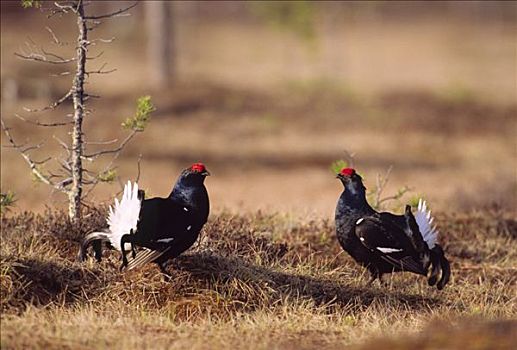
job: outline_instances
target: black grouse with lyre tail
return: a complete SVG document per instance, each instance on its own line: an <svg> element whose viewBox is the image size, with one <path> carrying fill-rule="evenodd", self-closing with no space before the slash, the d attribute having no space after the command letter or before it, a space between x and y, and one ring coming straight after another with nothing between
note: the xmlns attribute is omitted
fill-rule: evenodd
<svg viewBox="0 0 517 350"><path fill-rule="evenodd" d="M411 207L407 205L404 215L396 215L385 212L378 213L369 205L366 199L366 189L359 174L352 168L343 168L336 177L344 184L344 190L339 199L335 215L337 237L341 245L357 262L366 267L371 274L371 282L378 278L381 280L383 274L399 271L407 271L426 276L431 269L428 281L429 285L436 285L441 290L450 279L450 266L440 245L437 244L437 230L432 225L433 219L427 209L424 201L420 200L415 217L411 211Z"/></svg>
<svg viewBox="0 0 517 350"><path fill-rule="evenodd" d="M139 191L136 182L133 186L130 182L125 186L123 196L120 202L115 198L115 205L111 207L107 221L109 228L102 232L94 232L87 235L83 241L79 254L81 260L86 259L86 251L91 243L96 249L95 255L99 261L101 256L99 243L103 241L122 252L122 268L132 269L143 265L149 262L154 262L158 264L161 270L165 273L164 264L168 259L176 257L193 245L209 215L209 202L208 193L204 184L205 177L210 175L203 163L196 163L182 172L168 198L158 198L144 199L143 191Z"/></svg>

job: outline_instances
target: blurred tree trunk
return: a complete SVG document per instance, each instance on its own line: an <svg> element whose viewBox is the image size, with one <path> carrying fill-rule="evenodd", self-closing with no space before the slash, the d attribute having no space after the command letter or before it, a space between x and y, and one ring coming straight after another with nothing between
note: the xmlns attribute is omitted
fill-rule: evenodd
<svg viewBox="0 0 517 350"><path fill-rule="evenodd" d="M157 87L167 87L173 79L173 71L175 56L172 40L173 40L171 19L172 19L172 5L167 1L145 1L147 35L147 43L148 67L150 67L150 79L153 85Z"/></svg>
<svg viewBox="0 0 517 350"><path fill-rule="evenodd" d="M83 167L82 163L84 142L83 137L83 127L82 125L85 112L85 95L84 86L86 74L86 62L88 35L87 22L85 14L83 1L79 1L77 5L77 23L79 34L77 39L76 68L76 74L73 82L72 93L72 97L74 109L73 122L71 156L70 169L72 177L72 186L68 192L69 202L69 218L73 221L78 221L80 217L81 200L83 187Z"/></svg>

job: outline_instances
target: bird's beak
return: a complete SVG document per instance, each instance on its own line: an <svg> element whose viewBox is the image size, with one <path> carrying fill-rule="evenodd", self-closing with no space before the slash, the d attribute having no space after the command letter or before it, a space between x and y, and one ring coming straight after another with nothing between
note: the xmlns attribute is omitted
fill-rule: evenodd
<svg viewBox="0 0 517 350"><path fill-rule="evenodd" d="M211 175L209 171L207 170L206 170L202 172L201 175L206 176L210 176Z"/></svg>

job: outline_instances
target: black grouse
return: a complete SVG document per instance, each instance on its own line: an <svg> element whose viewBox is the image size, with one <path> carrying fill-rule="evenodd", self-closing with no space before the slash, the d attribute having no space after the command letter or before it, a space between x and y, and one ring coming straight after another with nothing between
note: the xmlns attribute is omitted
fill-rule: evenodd
<svg viewBox="0 0 517 350"><path fill-rule="evenodd" d="M343 168L336 176L343 183L344 189L338 201L335 214L336 229L337 237L343 249L353 257L355 261L366 267L371 274L370 284L377 278L382 281L382 274L400 271L407 271L426 276L431 269L428 281L430 286L436 285L440 291L450 279L450 266L441 246L437 244L437 230L432 225L433 220L424 201L420 200L415 217L411 211L411 206L406 206L404 215L396 215L385 212L377 212L368 203L366 199L366 189L362 182L362 177L352 168Z"/></svg>
<svg viewBox="0 0 517 350"><path fill-rule="evenodd" d="M144 194L142 190L138 191L138 185L128 182L124 189L124 193L120 202L116 198L107 220L108 228L102 232L94 232L87 235L82 243L79 255L80 260L86 259L86 251L90 244L94 245L96 259L100 261L102 241L106 242L122 253L122 269L126 268L130 270L150 262L158 263L161 271L167 274L163 264L170 259L178 256L193 245L209 215L209 196L203 181L210 174L202 163L196 163L182 172L168 198L158 198L144 199ZM131 252L130 259L126 256Z"/></svg>

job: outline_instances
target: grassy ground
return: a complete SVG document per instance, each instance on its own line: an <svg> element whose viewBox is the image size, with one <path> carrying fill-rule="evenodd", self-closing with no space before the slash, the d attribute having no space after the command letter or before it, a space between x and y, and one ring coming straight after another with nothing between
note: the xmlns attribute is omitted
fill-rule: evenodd
<svg viewBox="0 0 517 350"><path fill-rule="evenodd" d="M157 109L147 130L124 151L116 163L121 182L135 178L138 154L143 154L140 184L152 196L167 195L179 171L194 161L204 161L213 175L206 181L214 211L200 243L168 266L174 278L166 283L153 265L124 275L118 272L119 262L115 254L101 263L74 261L80 238L104 224L103 211L90 211L79 226L70 226L62 212L45 212L45 207L64 208L65 198L32 181L24 160L11 149L1 148L1 192L14 191L18 200L10 218L3 218L0 249L1 317L1 348L161 348L340 349L346 345L363 349L510 348L517 332L516 273L516 174L515 19L486 21L483 16L455 19L447 15L431 15L422 7L425 18L371 16L366 12L333 17L320 23L316 48L312 50L291 35L251 21L229 21L225 15L210 20L187 13L177 17L177 81L169 89L154 89L148 84L142 11L129 19L100 27L97 36L118 39L106 48L105 56L89 68L98 68L104 60L118 71L108 76L93 77L87 88L103 97L87 102L93 116L85 121L86 141L103 141L124 138L119 124L133 113L136 97L151 94ZM408 274L395 275L387 288L366 285L368 277L339 247L329 220L342 187L329 171L330 163L344 156L344 149L356 154L356 168L364 175L368 189L375 187L375 176L394 166L387 193L408 185L432 203L442 234L442 241L454 268L451 283L441 292L427 286L424 279ZM48 141L43 149L34 151L35 158L59 157L62 150L54 138L69 139L68 130L33 128L13 116L17 113L45 122L58 121L72 109L68 103L50 114L27 115L21 107L39 108L62 96L70 85L70 76L50 80L49 75L61 70L17 60L13 53L21 50L26 40L48 47L49 37L44 27L48 25L66 41L75 41L74 19L47 19L38 11L1 12L1 42L2 116L20 143ZM97 206L119 190L117 185L99 185L88 200ZM9 98L6 82L18 84L18 100ZM72 46L53 47L59 53L68 56ZM184 11L196 11L197 3L183 2ZM495 202L504 207L473 211ZM110 160L86 165L98 169ZM88 145L92 151L104 146Z"/></svg>
<svg viewBox="0 0 517 350"><path fill-rule="evenodd" d="M517 223L512 215L496 207L486 210L454 215L439 214L437 218L443 244L452 265L452 280L442 292L427 286L424 279L411 274L398 274L389 280L389 287L366 286L368 276L339 247L334 235L332 223L324 220L303 220L280 214L272 215L257 213L244 216L222 213L210 218L199 244L167 266L173 278L165 282L156 266L150 265L136 272L120 273L118 257L113 253L100 264L94 262L78 263L76 257L79 239L86 233L103 225L103 211L90 211L79 226L68 225L63 212L48 212L42 216L26 213L2 219L1 272L2 348L52 348L75 349L108 348L171 348L211 349L232 348L259 349L300 349L313 348L336 349L349 345L355 348L430 349L444 348L509 349L515 343L517 307L515 296L517 256L515 249Z"/></svg>

